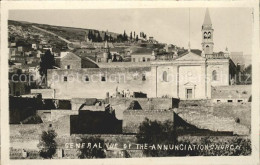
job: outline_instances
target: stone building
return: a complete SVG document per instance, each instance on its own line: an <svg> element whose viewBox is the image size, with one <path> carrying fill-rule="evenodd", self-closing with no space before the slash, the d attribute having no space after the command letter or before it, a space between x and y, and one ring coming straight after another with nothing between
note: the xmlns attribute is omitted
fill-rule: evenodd
<svg viewBox="0 0 260 165"><path fill-rule="evenodd" d="M81 67L81 58L76 55L72 53L67 53L62 59L61 57L60 64L60 68L63 69L80 69Z"/></svg>
<svg viewBox="0 0 260 165"><path fill-rule="evenodd" d="M207 9L202 29L202 51L191 51L190 49L172 60L166 61L151 61L146 65L131 65L136 62L122 62L122 65L118 66L108 63L110 67L96 68L80 68L80 58L70 53L62 59L61 69L48 70L48 86L58 92L54 95L59 99L70 99L74 97L80 97L105 98L107 91L111 96L117 89L126 90L133 92L142 92L147 94L147 97L171 97L185 100L190 99L194 100L199 99L210 99L212 87L217 86L230 86L230 78L234 77L236 67L233 62L229 57L228 53L215 53L213 50L214 46L213 35L214 31L212 27L209 11ZM104 53L104 59L106 63L109 58L108 47L105 47L108 49ZM52 77L60 77L60 81L54 81Z"/></svg>

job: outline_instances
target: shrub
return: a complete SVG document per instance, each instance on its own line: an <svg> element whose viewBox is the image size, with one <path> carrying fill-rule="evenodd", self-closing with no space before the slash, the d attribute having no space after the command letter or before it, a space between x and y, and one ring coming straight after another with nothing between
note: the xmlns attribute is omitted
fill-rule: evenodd
<svg viewBox="0 0 260 165"><path fill-rule="evenodd" d="M145 143L149 145L158 144L164 144L166 145L171 144L175 144L177 141L177 136L174 129L173 124L173 122L169 121L162 122L156 121L152 121L146 118L144 122L140 125L139 129L139 133L136 135L137 139L137 141L139 144L143 144ZM144 150L144 154L148 156L156 157L159 156L167 156L174 155L174 151L172 150L156 150L146 149L148 150Z"/></svg>
<svg viewBox="0 0 260 165"><path fill-rule="evenodd" d="M245 137L233 136L182 136L177 139L176 128L174 127L172 122L168 121L164 122L152 121L148 119L144 119L146 120L141 124L139 128L139 132L136 136L138 144L148 144L148 147L154 144L171 145L178 146L183 145L181 146L186 146L186 149L157 150L153 150L149 147L143 150L143 153L147 156L155 157L172 156L228 156L251 155L251 140ZM188 149L188 146L192 147L192 149ZM232 144L233 148L229 148ZM220 148L223 146L228 148ZM203 147L202 149L199 147Z"/></svg>
<svg viewBox="0 0 260 165"><path fill-rule="evenodd" d="M104 140L98 137L84 137L83 139L82 137L81 143L85 143L86 145L85 147L81 148L80 149L80 155L78 157L81 159L89 158L87 159L94 158L105 158L106 156L105 152L106 146L105 148ZM102 146L102 148L97 147L93 147L94 143L95 144ZM90 142L92 146L91 147L87 147L88 142L89 144Z"/></svg>
<svg viewBox="0 0 260 165"><path fill-rule="evenodd" d="M53 130L48 130L47 132L45 131L42 132L40 143L38 144L38 148L40 148L40 156L44 158L48 158L51 159L56 152L57 147L57 143L56 143L55 139L57 135L55 131Z"/></svg>

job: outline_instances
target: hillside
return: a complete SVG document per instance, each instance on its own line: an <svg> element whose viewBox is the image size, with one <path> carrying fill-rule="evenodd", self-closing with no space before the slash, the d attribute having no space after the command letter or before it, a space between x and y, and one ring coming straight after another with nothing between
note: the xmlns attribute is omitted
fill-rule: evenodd
<svg viewBox="0 0 260 165"><path fill-rule="evenodd" d="M84 41L85 39L85 35L87 35L90 31L95 34L99 34L103 40L106 32L106 35L110 36L115 39L119 34L111 32L106 31L101 31L93 29L87 29L71 27L58 26L52 25L42 24L32 23L28 22L20 21L9 20L8 23L9 27L11 25L16 26L20 26L23 28L27 28L27 29L33 26L33 25L43 29L47 30L56 34L71 41L71 42L76 41Z"/></svg>

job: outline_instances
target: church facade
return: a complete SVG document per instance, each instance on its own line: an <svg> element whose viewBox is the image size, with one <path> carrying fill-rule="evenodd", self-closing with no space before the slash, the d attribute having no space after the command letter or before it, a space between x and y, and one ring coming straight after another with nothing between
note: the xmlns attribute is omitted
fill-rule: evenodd
<svg viewBox="0 0 260 165"><path fill-rule="evenodd" d="M80 97L89 98L101 98L110 97L121 91L140 92L146 93L148 97L169 97L178 98L183 100L210 99L211 95L212 86L226 86L230 85L230 80L234 77L235 71L235 66L227 52L214 53L214 46L213 37L214 29L213 29L208 9L207 8L202 28L202 51L194 50L190 49L185 53L172 60L164 61L166 60L159 61L161 60L150 61L148 66L143 66L141 61L139 66L134 65L130 62L126 62L119 67L113 66L114 64L108 67L102 68L82 68L78 65L72 69L55 69L48 70L47 82L49 87L55 91L55 98L60 99L68 99ZM70 53L69 53L66 58L72 61L80 60ZM76 74L78 79L75 81Z"/></svg>

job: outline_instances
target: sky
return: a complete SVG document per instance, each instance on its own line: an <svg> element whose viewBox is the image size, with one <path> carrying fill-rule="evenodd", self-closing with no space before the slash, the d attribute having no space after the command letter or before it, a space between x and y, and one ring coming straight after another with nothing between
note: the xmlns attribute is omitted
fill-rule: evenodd
<svg viewBox="0 0 260 165"><path fill-rule="evenodd" d="M25 21L45 24L92 29L121 33L125 30L129 35L131 31L136 31L137 35L140 31L146 32L147 36L152 36L161 43L173 44L178 46L187 48L189 40L189 8L167 8L165 9L86 9L82 10L70 9L62 10L58 9L54 10L11 10L9 13L9 20ZM224 51L227 46L230 52L242 52L245 54L251 54L252 48L253 21L251 8L209 8L210 15L214 31L213 37L214 43L214 51ZM202 36L201 31L201 27L205 16L206 8L190 8L190 40L192 49L201 49Z"/></svg>

